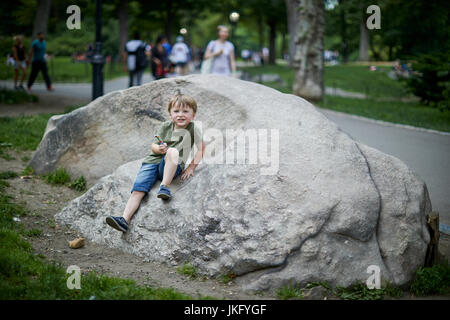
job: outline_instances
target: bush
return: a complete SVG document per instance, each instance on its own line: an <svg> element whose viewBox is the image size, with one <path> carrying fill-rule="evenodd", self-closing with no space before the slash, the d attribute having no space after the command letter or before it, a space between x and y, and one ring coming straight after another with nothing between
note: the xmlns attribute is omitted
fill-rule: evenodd
<svg viewBox="0 0 450 320"><path fill-rule="evenodd" d="M186 263L176 269L179 274L188 276L190 278L196 278L197 276L197 271L193 264L191 263Z"/></svg>
<svg viewBox="0 0 450 320"><path fill-rule="evenodd" d="M422 100L426 104L432 107L436 107L442 110L450 110L450 51L418 55L415 59L416 60L411 67L415 71L411 77L412 78L406 80L407 84L412 92Z"/></svg>
<svg viewBox="0 0 450 320"><path fill-rule="evenodd" d="M84 177L85 176L81 176L69 184L69 187L78 191L81 192L85 190L86 190L86 181Z"/></svg>
<svg viewBox="0 0 450 320"><path fill-rule="evenodd" d="M70 176L66 170L65 168L59 168L53 172L43 176L44 180L48 183L54 185L63 185L69 182L70 180Z"/></svg>
<svg viewBox="0 0 450 320"><path fill-rule="evenodd" d="M422 267L417 270L415 278L411 286L411 292L417 295L422 296L434 294L446 294L450 292L450 267L448 261L443 264L437 265L432 266L434 267Z"/></svg>

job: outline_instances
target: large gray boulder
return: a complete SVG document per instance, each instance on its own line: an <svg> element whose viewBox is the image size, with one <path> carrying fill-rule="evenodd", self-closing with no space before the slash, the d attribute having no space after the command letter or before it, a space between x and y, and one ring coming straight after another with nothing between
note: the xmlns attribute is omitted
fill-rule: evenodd
<svg viewBox="0 0 450 320"><path fill-rule="evenodd" d="M48 155L48 163L64 163L70 169L73 164L79 172L94 179L105 173L86 193L69 203L56 217L57 222L69 225L93 241L136 254L148 260L176 265L191 261L200 273L210 276L235 274L237 283L247 290L274 290L285 285L327 280L331 285L347 286L369 279L368 266L379 267L382 281L402 285L412 280L415 270L424 263L427 245L430 239L425 218L432 208L425 183L401 161L355 141L308 102L296 96L285 94L258 84L214 75L194 75L184 77L160 80L138 87L110 94L60 119L72 127L83 126L79 121L87 122L96 130L96 147L90 152L72 148L72 156ZM171 187L174 198L168 203L156 198L156 185L144 200L125 235L104 224L107 215L121 215L142 160L149 150L152 136L161 120L167 117L165 107L169 99L177 90L192 95L200 103L196 120L201 121L206 135L207 149L214 150L197 169L194 177L185 182L175 181ZM233 152L234 140L228 129L243 129L250 139L238 143L246 152L247 161L224 164L220 159L226 159ZM41 146L51 142L50 134L62 137L64 128L57 125L48 129ZM252 135L256 132L258 144L252 143ZM145 110L146 116L140 116L138 110ZM126 137L112 143L114 137ZM213 157L220 163L211 164Z"/></svg>

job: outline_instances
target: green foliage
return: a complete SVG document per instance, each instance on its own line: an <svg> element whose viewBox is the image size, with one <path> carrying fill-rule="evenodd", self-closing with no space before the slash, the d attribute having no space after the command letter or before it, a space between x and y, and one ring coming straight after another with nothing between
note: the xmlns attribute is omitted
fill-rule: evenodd
<svg viewBox="0 0 450 320"><path fill-rule="evenodd" d="M11 90L4 88L0 88L0 103L9 104L17 104L25 102L38 102L39 98L35 95L28 94L27 92L15 90Z"/></svg>
<svg viewBox="0 0 450 320"><path fill-rule="evenodd" d="M450 51L445 52L436 52L428 54L423 54L416 57L416 61L413 63L412 68L415 71L411 78L406 81L411 91L417 96L421 98L423 102L433 107L437 107L442 110L450 110Z"/></svg>
<svg viewBox="0 0 450 320"><path fill-rule="evenodd" d="M53 115L49 114L38 114L40 115L12 117L0 117L0 143L9 143L11 147L21 150L35 150L42 138L48 119ZM0 149L2 149L1 145Z"/></svg>
<svg viewBox="0 0 450 320"><path fill-rule="evenodd" d="M10 186L10 185L7 181L1 180L0 181L0 192L4 190L6 188Z"/></svg>
<svg viewBox="0 0 450 320"><path fill-rule="evenodd" d="M387 296L396 297L400 297L403 293L401 289L389 283L379 289L369 289L363 282L358 282L357 284L346 288L339 286L333 291L333 294L345 300L381 300Z"/></svg>
<svg viewBox="0 0 450 320"><path fill-rule="evenodd" d="M186 263L181 266L177 267L177 273L187 276L191 278L196 278L197 276L197 271L195 267L192 263Z"/></svg>
<svg viewBox="0 0 450 320"><path fill-rule="evenodd" d="M70 176L66 170L65 168L59 168L55 170L56 171L50 173L43 176L44 181L52 185L63 185L69 182L70 180Z"/></svg>
<svg viewBox="0 0 450 320"><path fill-rule="evenodd" d="M84 177L85 176L80 176L80 177L76 179L69 184L69 187L78 191L81 192L86 190L86 181Z"/></svg>
<svg viewBox="0 0 450 320"><path fill-rule="evenodd" d="M361 282L357 284L348 288L338 286L335 291L336 295L345 300L382 300L384 293L384 289L369 289L365 284Z"/></svg>
<svg viewBox="0 0 450 320"><path fill-rule="evenodd" d="M42 235L42 230L36 228L32 228L32 229L25 231L24 234L29 237L38 237Z"/></svg>
<svg viewBox="0 0 450 320"><path fill-rule="evenodd" d="M28 165L22 170L21 175L25 176L29 176L34 174L34 169L30 166Z"/></svg>
<svg viewBox="0 0 450 320"><path fill-rule="evenodd" d="M311 282L306 284L305 289L309 289L314 287L321 286L328 290L332 290L331 286L329 285L327 281L324 281L320 282Z"/></svg>
<svg viewBox="0 0 450 320"><path fill-rule="evenodd" d="M27 162L30 161L31 158L30 157L26 155L26 156L21 157L21 159L23 162Z"/></svg>
<svg viewBox="0 0 450 320"><path fill-rule="evenodd" d="M326 96L318 104L320 107L328 109L347 113L384 121L443 131L450 132L450 111L446 111L442 112L435 108L431 108L419 103L409 103L397 101L378 101L374 99L361 99L347 98L335 96Z"/></svg>
<svg viewBox="0 0 450 320"><path fill-rule="evenodd" d="M292 285L287 285L282 287L277 290L276 294L278 298L283 300L294 299L302 299L303 295L302 290Z"/></svg>
<svg viewBox="0 0 450 320"><path fill-rule="evenodd" d="M429 295L434 294L446 294L450 293L450 266L447 260L445 263L441 264L434 265L433 267L422 267L417 270L415 278L411 286L410 290L415 294L421 296Z"/></svg>
<svg viewBox="0 0 450 320"><path fill-rule="evenodd" d="M10 179L18 177L18 174L16 172L10 171L3 171L5 172L0 172L0 179Z"/></svg>
<svg viewBox="0 0 450 320"><path fill-rule="evenodd" d="M391 68L380 66L376 72L370 72L367 67L355 65L325 66L325 86L340 88L348 91L368 94L369 99L358 99L327 95L318 103L320 107L379 120L409 125L442 131L450 132L450 111L441 112L436 108L430 108L418 102L404 102L400 100L405 97L412 98L407 96L407 89L404 83L390 79L387 74ZM242 70L248 72L250 76L266 73L274 73L280 75L286 84L272 83L263 84L285 93L292 93L292 86L294 78L294 72L286 66L276 65L272 66L241 68Z"/></svg>
<svg viewBox="0 0 450 320"><path fill-rule="evenodd" d="M235 278L236 278L236 275L232 273L227 273L229 274L225 274L221 275L220 279L222 283L226 284L230 282Z"/></svg>

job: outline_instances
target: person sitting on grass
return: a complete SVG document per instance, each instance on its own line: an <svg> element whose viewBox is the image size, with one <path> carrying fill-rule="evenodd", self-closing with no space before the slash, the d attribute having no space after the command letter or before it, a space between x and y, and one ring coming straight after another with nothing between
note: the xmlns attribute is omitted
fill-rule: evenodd
<svg viewBox="0 0 450 320"><path fill-rule="evenodd" d="M200 162L203 156L205 146L202 139L202 132L198 125L192 121L195 117L197 110L197 103L191 96L187 95L178 94L170 99L168 106L168 110L171 120L163 123L153 141L151 148L151 152L144 160L138 173L131 191L131 195L124 210L122 217L110 216L106 217L106 223L110 226L122 232L126 232L131 219L143 199L157 180L162 180L156 197L166 200L171 199L171 193L169 187L172 181L180 175L182 180L186 180L193 175L194 170ZM186 160L192 152L194 143L198 149L188 167L184 169Z"/></svg>

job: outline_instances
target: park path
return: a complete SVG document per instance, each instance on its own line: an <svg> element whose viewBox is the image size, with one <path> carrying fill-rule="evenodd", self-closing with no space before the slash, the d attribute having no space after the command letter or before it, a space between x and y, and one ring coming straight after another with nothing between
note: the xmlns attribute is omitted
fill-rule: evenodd
<svg viewBox="0 0 450 320"><path fill-rule="evenodd" d="M58 96L71 97L79 99L85 99L92 100L92 83L53 83L54 91L50 93L56 95ZM104 94L106 94L114 91L128 88L128 77L120 77L115 79L106 81L104 83ZM49 93L46 89L45 83L34 83L32 87L32 94L40 95L43 94L45 95ZM13 82L6 80L0 80L0 87L5 87L13 90ZM154 80L153 76L148 72L146 72L143 77L142 83L144 84Z"/></svg>
<svg viewBox="0 0 450 320"><path fill-rule="evenodd" d="M320 108L318 108L327 118L336 123L342 130L348 134L355 140L386 153L399 158L418 174L426 183L430 196L433 210L439 212L441 225L440 228L442 232L450 234L450 141L450 134L437 132L430 130L418 129L365 118Z"/></svg>
<svg viewBox="0 0 450 320"><path fill-rule="evenodd" d="M401 159L423 179L427 185L434 211L440 212L441 231L450 235L450 134L418 129L411 127L393 124L320 108L317 109L324 114L355 140ZM52 94L67 97L90 100L92 93L92 86L88 83L54 83L55 90ZM105 81L104 90L105 94L114 91L128 88L128 77L122 77L113 80ZM31 90L36 94L48 94L44 83L36 83ZM153 77L147 71L143 78L143 84L153 81ZM0 86L12 87L11 81L0 81Z"/></svg>

